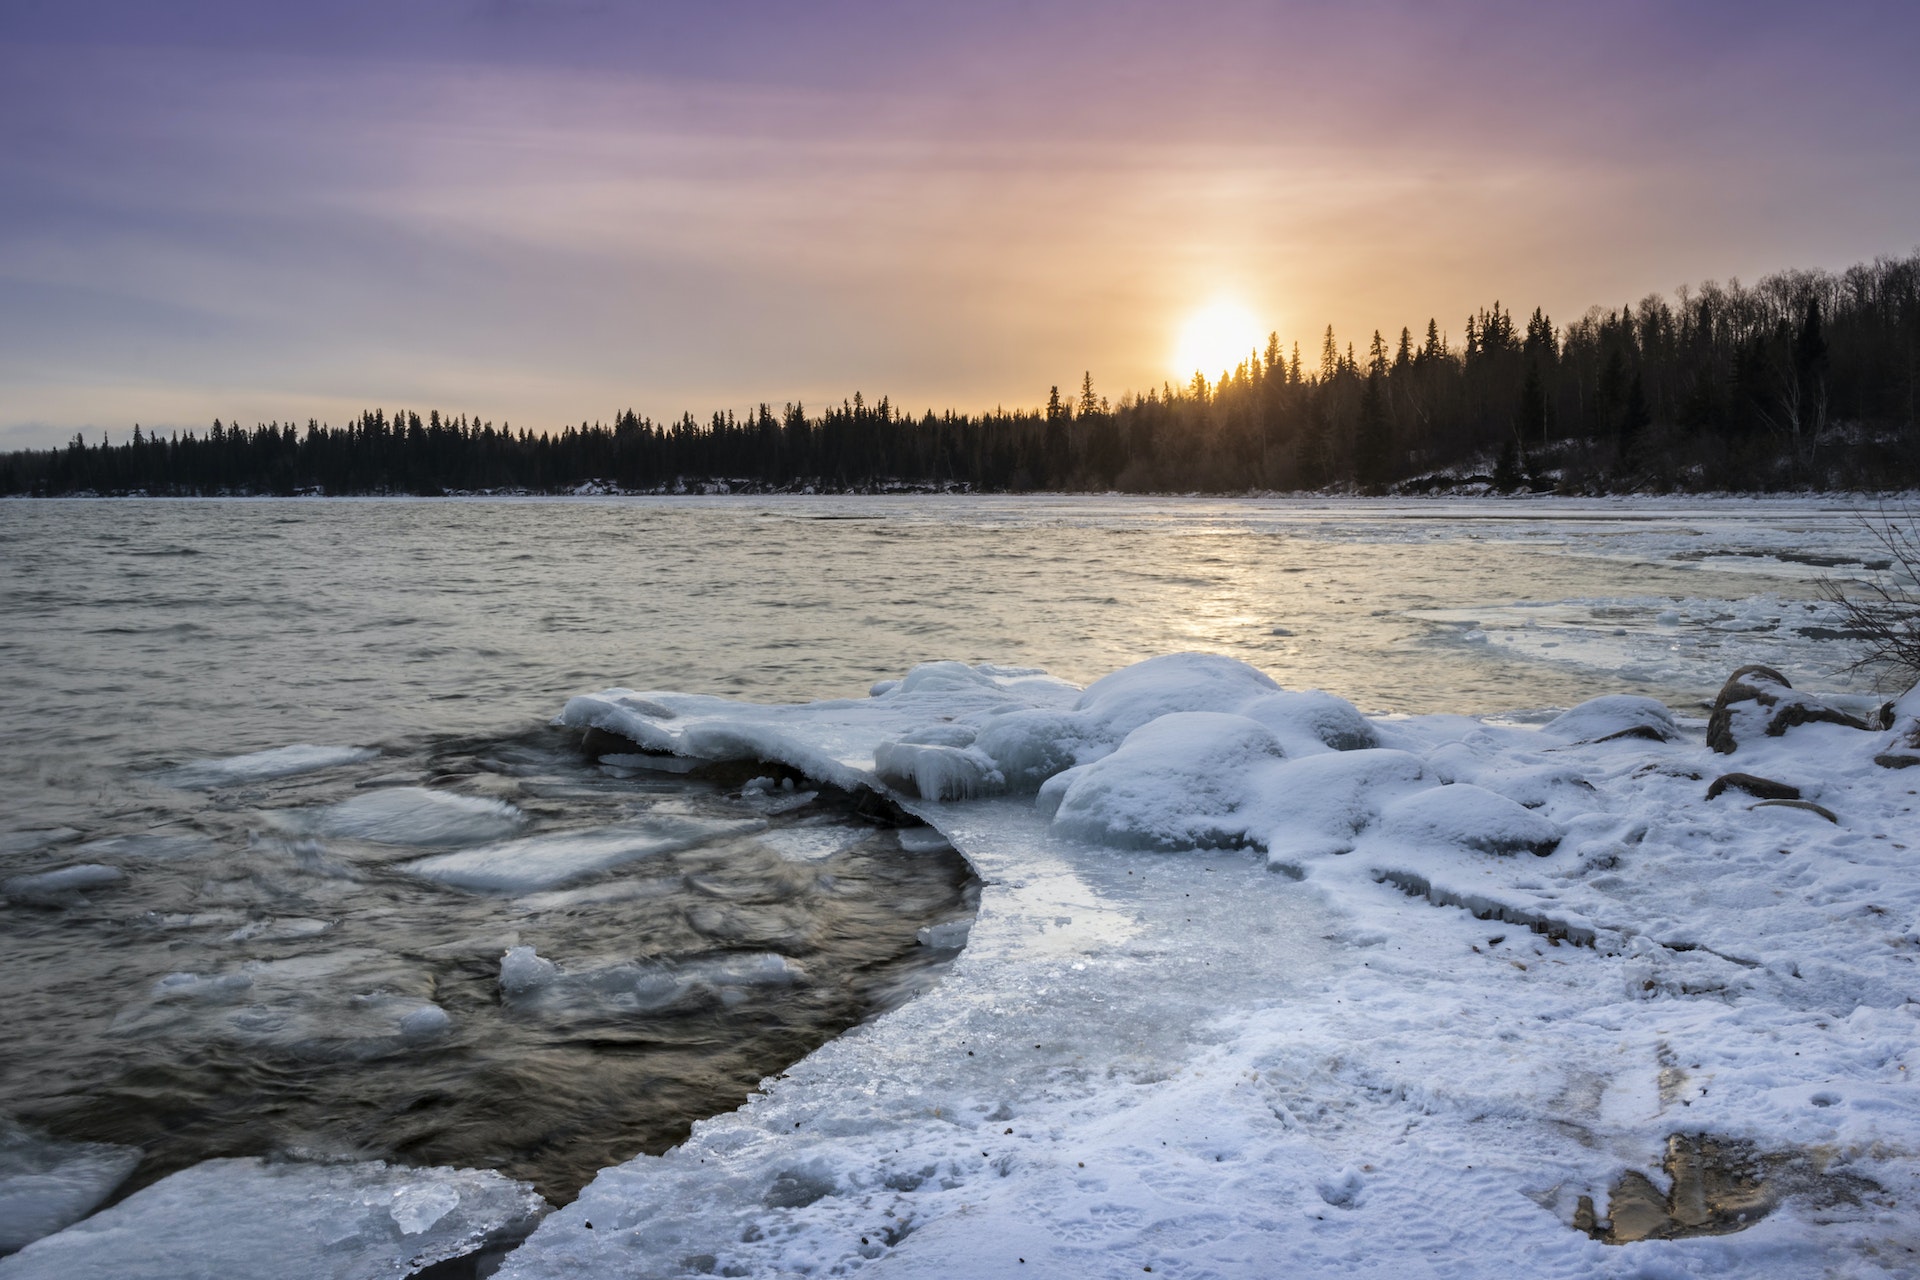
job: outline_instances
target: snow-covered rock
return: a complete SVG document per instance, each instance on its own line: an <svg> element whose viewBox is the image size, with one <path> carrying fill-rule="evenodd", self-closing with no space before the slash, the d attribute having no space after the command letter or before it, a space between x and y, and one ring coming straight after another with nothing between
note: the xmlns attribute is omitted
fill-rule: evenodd
<svg viewBox="0 0 1920 1280"><path fill-rule="evenodd" d="M1575 706L1544 726L1543 732L1577 743L1588 743L1635 737L1664 742L1677 741L1681 735L1672 713L1665 705L1652 698L1615 694L1594 698Z"/></svg>
<svg viewBox="0 0 1920 1280"><path fill-rule="evenodd" d="M1733 672L1717 697L1708 724L1707 741L1714 750L1727 755L1761 736L1778 737L1801 724L1826 723L1863 731L1869 727L1855 715L1817 696L1793 690L1786 677L1771 668L1752 664Z"/></svg>
<svg viewBox="0 0 1920 1280"><path fill-rule="evenodd" d="M1920 684L1916 686L1900 698L1889 703L1883 710L1883 718L1888 730L1879 744L1875 754L1875 763L1886 768L1904 769L1920 765Z"/></svg>

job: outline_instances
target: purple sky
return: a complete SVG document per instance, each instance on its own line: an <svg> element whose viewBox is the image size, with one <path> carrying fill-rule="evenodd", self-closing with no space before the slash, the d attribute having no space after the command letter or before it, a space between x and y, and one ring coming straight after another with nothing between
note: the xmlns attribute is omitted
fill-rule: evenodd
<svg viewBox="0 0 1920 1280"><path fill-rule="evenodd" d="M1920 246L1920 6L1909 4L783 4L509 0L283 4L11 0L0 12L0 446L56 442L76 431L346 415L361 406L438 408L547 427L633 408L653 415L883 393L911 408L1033 405L1086 370L1113 395L1166 379L1181 320L1209 302L1229 298L1311 352L1325 323L1353 342L1434 316L1454 335L1476 305L1545 306L1559 319L1698 280L1847 263Z"/></svg>

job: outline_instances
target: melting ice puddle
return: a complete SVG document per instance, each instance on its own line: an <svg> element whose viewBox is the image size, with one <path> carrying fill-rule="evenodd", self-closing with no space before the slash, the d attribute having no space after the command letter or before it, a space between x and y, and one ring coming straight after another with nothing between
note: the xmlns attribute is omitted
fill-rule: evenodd
<svg viewBox="0 0 1920 1280"><path fill-rule="evenodd" d="M760 1079L933 981L955 954L946 935L970 918L977 889L962 858L928 829L858 812L845 796L715 769L684 774L602 770L556 732L520 738L366 750L268 752L195 766L182 805L149 831L46 829L0 853L0 961L17 979L0 1058L10 1116L30 1127L18 1150L79 1152L59 1176L85 1191L107 1155L118 1170L93 1197L127 1196L125 1224L144 1224L185 1191L155 1180L213 1158L298 1156L394 1166L352 1195L424 1187L382 1231L429 1241L461 1212L434 1213L450 1184L427 1167L494 1169L562 1204L603 1167L681 1141L693 1120L737 1106ZM502 958L520 947L550 979L509 990ZM55 1212L20 1234L42 1234L91 1207L77 1191ZM0 1217L26 1223L31 1215L9 1209L8 1152L0 1148Z"/></svg>

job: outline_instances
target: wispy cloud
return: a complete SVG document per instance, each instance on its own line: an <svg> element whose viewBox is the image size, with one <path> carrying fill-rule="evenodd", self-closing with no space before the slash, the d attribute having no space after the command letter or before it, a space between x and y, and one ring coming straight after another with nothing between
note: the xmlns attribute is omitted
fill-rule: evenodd
<svg viewBox="0 0 1920 1280"><path fill-rule="evenodd" d="M273 20L259 6L189 5L172 23L108 4L27 15L0 52L0 421L33 438L59 439L78 426L305 415L363 404L437 404L545 426L630 406L655 414L868 391L913 405L1030 403L1089 368L1104 390L1157 383L1182 312L1224 291L1242 298L1290 340L1442 319L1494 298L1566 312L1696 278L1909 249L1920 174L1909 138L1920 104L1881 36L1917 25L1898 9L1850 8L1817 39L1793 9L1701 8L1682 21L1648 5L1574 16L1536 6L1212 6L1012 6L937 12L901 6L734 6L664 18L655 6L339 5Z"/></svg>

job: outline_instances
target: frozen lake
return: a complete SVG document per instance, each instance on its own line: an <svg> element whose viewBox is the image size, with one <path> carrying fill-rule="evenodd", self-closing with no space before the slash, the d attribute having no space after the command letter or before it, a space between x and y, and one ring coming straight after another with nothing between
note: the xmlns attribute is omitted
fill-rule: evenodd
<svg viewBox="0 0 1920 1280"><path fill-rule="evenodd" d="M1464 712L1530 723L1599 694L1643 693L1696 716L1732 667L1761 660L1853 706L1873 701L1819 580L1871 572L1877 549L1854 510L1826 501L1330 502L915 497L524 501L85 501L0 504L0 782L8 801L0 837L0 953L19 990L0 1064L0 1113L65 1138L138 1147L145 1160L128 1188L207 1156L303 1153L503 1169L564 1201L595 1168L662 1146L825 1038L935 981L973 910L968 870L943 843L812 787L803 771L720 769L689 775L582 760L547 723L571 695L615 685L779 702L851 696L933 658L1036 666L1079 685L1153 654L1199 649L1244 659L1289 688L1323 688L1376 715ZM1273 957L1275 976L1318 962L1305 950ZM294 744L362 750L301 755Z"/></svg>

